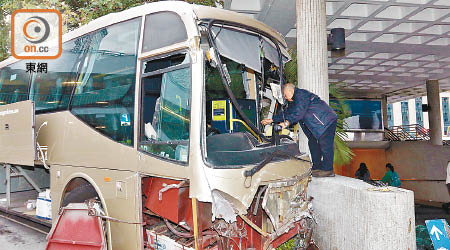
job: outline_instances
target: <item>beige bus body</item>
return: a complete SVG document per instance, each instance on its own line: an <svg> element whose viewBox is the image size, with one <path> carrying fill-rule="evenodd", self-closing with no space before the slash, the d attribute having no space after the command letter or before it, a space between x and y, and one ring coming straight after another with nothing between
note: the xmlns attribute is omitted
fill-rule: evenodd
<svg viewBox="0 0 450 250"><path fill-rule="evenodd" d="M13 104L15 105L0 106L0 156L1 162L18 165L34 165L36 157L36 151L34 125L34 106L32 101L24 101Z"/></svg>
<svg viewBox="0 0 450 250"><path fill-rule="evenodd" d="M191 5L183 2L164 1L141 6L125 11L104 16L63 36L63 42L67 41L106 26L121 22L136 17L142 17L141 30L144 26L145 15L163 11L170 11L179 15L186 26L188 40L141 54L143 35L140 36L137 60L134 131L134 146L126 146L106 137L76 117L69 111L54 112L36 115L36 129L46 122L40 129L37 139L39 145L48 147L46 163L50 167L52 202L52 217L56 218L68 183L75 178L80 177L85 179L95 188L104 207L106 215L127 222L142 222L141 178L145 175L180 180L189 180L190 186L189 196L203 202L214 202L212 191L217 190L234 197L229 202L239 209L239 213L245 214L260 186L309 173L310 163L294 160L277 161L268 164L251 178L244 178L244 171L255 166L250 165L235 169L213 169L205 163L203 154L205 142L204 95L204 69L205 53L200 47L200 34L197 23L202 19L217 19L251 26L273 36L278 42L282 51L286 56L286 43L281 35L266 25L246 16L221 9ZM183 165L153 157L138 150L138 138L141 104L139 100L141 85L142 60L150 57L186 48L191 58L192 86L191 97L189 153L188 164ZM11 141L6 146L4 138L14 136L14 141L27 147L22 151L17 147L15 154L21 157L9 158L8 150L0 153L1 162L23 165L33 165L35 151L30 148L34 131L31 127L25 135L5 135L3 128L5 122L13 126L23 124L29 126L33 118L30 109L18 106L24 113L0 116L0 144L2 148L12 147ZM139 225L107 221L109 249L142 249L144 244L142 236L143 228ZM17 61L14 57L0 63L1 68ZM0 108L0 115L5 111ZM7 106L21 105L18 103ZM10 116L13 120L6 120Z"/></svg>

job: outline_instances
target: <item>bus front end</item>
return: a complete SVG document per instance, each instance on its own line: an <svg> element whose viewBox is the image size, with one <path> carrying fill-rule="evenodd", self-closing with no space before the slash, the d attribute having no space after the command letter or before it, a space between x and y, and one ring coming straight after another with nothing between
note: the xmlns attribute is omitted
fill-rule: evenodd
<svg viewBox="0 0 450 250"><path fill-rule="evenodd" d="M226 12L202 7L196 9L199 38L194 41L189 53L181 53L180 58L170 57L174 69L181 72L184 64L191 63L192 84L189 122L191 130L189 150L184 151L182 141L171 144L176 159L178 153L185 153L184 159L189 159L190 177L184 180L170 180L158 177L145 177L142 181L145 247L159 250L161 246L176 249L249 249L261 250L276 248L291 239L289 243L293 249L306 249L310 245L313 222L311 203L307 195L307 189L310 178L311 163L308 156L300 152L298 144L291 138L292 132L272 126L261 126L261 120L276 114L281 114L286 107L281 92L283 81L283 66L289 59L285 42L268 33L269 28L256 21L262 29L249 25L246 18L232 14L235 18L231 20L208 18L211 10L219 16ZM174 98L172 102L182 107L183 94L172 87L171 96L181 96L180 100ZM173 74L173 79L181 83L182 74Z"/></svg>

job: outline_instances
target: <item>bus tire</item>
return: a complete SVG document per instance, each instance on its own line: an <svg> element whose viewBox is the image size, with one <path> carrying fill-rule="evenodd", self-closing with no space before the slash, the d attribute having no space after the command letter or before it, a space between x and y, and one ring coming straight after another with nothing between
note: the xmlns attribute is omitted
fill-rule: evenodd
<svg viewBox="0 0 450 250"><path fill-rule="evenodd" d="M68 204L73 203L82 203L92 198L98 197L98 195L95 189L92 185L88 184L84 184L86 185L82 185L75 188L71 191L65 196L63 201L61 207L66 207Z"/></svg>

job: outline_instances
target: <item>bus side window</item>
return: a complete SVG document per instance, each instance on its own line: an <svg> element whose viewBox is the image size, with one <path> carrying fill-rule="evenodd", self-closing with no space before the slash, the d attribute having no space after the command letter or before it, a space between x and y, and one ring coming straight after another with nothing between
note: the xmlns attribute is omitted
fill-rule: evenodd
<svg viewBox="0 0 450 250"><path fill-rule="evenodd" d="M62 55L59 58L54 60L40 61L35 63L47 63L47 72L38 72L33 75L30 91L30 100L34 100L35 104L36 112L40 113L40 112L64 110L68 108L69 101L73 88L76 84L75 80L77 68L76 65L82 57L82 52L76 48L75 40L63 43Z"/></svg>
<svg viewBox="0 0 450 250"><path fill-rule="evenodd" d="M144 70L142 81L142 114L140 144L139 148L144 151L166 158L182 162L187 162L189 141L190 111L191 78L189 54L180 54L165 58L144 62L143 68Z"/></svg>
<svg viewBox="0 0 450 250"><path fill-rule="evenodd" d="M30 73L26 73L26 65L24 61L20 61L10 65L6 67L1 70L0 85L0 105L8 104L26 100L28 99L28 85L30 78Z"/></svg>
<svg viewBox="0 0 450 250"><path fill-rule="evenodd" d="M79 118L103 134L114 140L127 145L133 145L134 115L135 83L137 55L137 51L140 29L140 18L136 18L131 20L106 27L99 30L89 35L90 37L86 40L89 44L84 58L81 72L76 80L76 84L71 104L71 112Z"/></svg>

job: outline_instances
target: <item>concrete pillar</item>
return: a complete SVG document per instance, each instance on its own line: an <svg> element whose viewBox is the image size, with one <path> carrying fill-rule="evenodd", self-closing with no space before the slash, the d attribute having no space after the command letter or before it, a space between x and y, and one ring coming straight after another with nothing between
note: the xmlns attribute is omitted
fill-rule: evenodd
<svg viewBox="0 0 450 250"><path fill-rule="evenodd" d="M384 130L384 127L388 127L388 121L387 104L388 106L387 100L387 96L385 95L382 96L382 101L381 105L383 120L383 126L384 126L383 128Z"/></svg>
<svg viewBox="0 0 450 250"><path fill-rule="evenodd" d="M439 83L437 80L426 80L427 97L428 105L430 106L430 110L428 112L429 126L430 136L430 140L433 145L442 145L442 137L441 116Z"/></svg>
<svg viewBox="0 0 450 250"><path fill-rule="evenodd" d="M325 4L325 0L296 0L297 22L297 47L298 87L308 90L316 94L322 99L328 103L329 99L328 67L327 54L326 14ZM300 130L299 137L300 152L309 152L307 140L306 136Z"/></svg>
<svg viewBox="0 0 450 250"><path fill-rule="evenodd" d="M393 103L393 116L394 126L401 126L402 124L402 117L401 106L401 102L395 102L397 103Z"/></svg>
<svg viewBox="0 0 450 250"><path fill-rule="evenodd" d="M298 87L308 90L316 94L322 99L328 103L329 97L328 69L327 54L326 14L325 4L325 0L296 0L297 20L297 47Z"/></svg>
<svg viewBox="0 0 450 250"><path fill-rule="evenodd" d="M411 124L418 124L416 115L415 98L412 98L407 100L408 104L409 122Z"/></svg>
<svg viewBox="0 0 450 250"><path fill-rule="evenodd" d="M429 129L429 121L428 112L424 112L422 113L423 115L424 127L427 129ZM422 98L422 104L428 104L427 98L428 97L424 96Z"/></svg>

